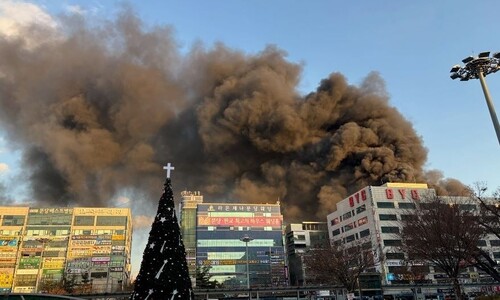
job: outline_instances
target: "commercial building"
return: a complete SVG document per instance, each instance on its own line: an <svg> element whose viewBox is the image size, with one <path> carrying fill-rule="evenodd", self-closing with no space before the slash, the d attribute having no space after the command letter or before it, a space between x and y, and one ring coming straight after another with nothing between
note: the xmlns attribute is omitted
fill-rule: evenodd
<svg viewBox="0 0 500 300"><path fill-rule="evenodd" d="M197 205L203 203L203 195L198 191L182 191L181 194L182 199L179 205L179 218L180 228L186 253L186 257L189 273L193 286L196 286L196 235L197 213Z"/></svg>
<svg viewBox="0 0 500 300"><path fill-rule="evenodd" d="M400 241L393 235L399 232L399 221L407 215L415 205L415 200L423 199L435 196L435 191L428 188L427 184L387 183L381 186L368 186L349 196L337 204L337 210L327 216L328 230L330 238L334 241L341 240L345 244L363 242L367 249L372 249L374 257L378 258L376 264L375 271L381 273L382 284L400 283L399 272L404 263L404 254L397 251Z"/></svg>
<svg viewBox="0 0 500 300"><path fill-rule="evenodd" d="M334 241L341 241L348 245L352 243L363 243L367 249L371 248L377 261L374 271L379 272L381 276L382 284L386 285L399 284L407 284L411 282L428 283L442 283L449 282L449 278L443 272L432 266L421 263L410 266L410 273L404 260L405 256L398 247L402 242L396 237L400 230L400 221L410 217L418 201L436 197L435 189L428 188L427 184L405 183L387 183L381 186L367 186L337 203L337 210L327 216L328 230L330 238ZM492 235L481 241L479 245L489 252L492 258L496 260L500 259L500 240ZM461 279L462 283L474 283L491 280L484 274L471 267L463 275ZM471 210L479 209L478 205L470 202L470 198L458 197L446 197L445 200L460 204L464 209ZM394 294L398 291L393 289Z"/></svg>
<svg viewBox="0 0 500 300"><path fill-rule="evenodd" d="M64 278L72 278L75 283L85 287L87 292L120 291L126 283L130 281L131 266L130 261L132 237L132 225L130 208L42 208L20 207L0 207L0 239L3 243L0 247L0 291L27 292L41 291L51 282L56 282Z"/></svg>
<svg viewBox="0 0 500 300"><path fill-rule="evenodd" d="M198 266L211 265L210 273L214 279L228 287L252 287L283 286L287 284L283 238L282 217L279 202L275 204L241 204L219 203L205 203L197 205L197 228L196 232L197 240L196 257Z"/></svg>
<svg viewBox="0 0 500 300"><path fill-rule="evenodd" d="M319 245L323 245L329 241L327 223L325 222L303 222L301 223L293 223L286 226L285 232L286 250L288 263L289 277L289 281L291 285L303 286L309 283L314 278L314 274L307 270L306 267L305 259L308 255L308 251Z"/></svg>

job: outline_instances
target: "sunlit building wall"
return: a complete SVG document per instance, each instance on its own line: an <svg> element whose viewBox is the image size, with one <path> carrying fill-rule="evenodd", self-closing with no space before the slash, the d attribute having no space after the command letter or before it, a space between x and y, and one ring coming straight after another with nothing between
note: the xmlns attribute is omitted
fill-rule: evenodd
<svg viewBox="0 0 500 300"><path fill-rule="evenodd" d="M0 207L0 286L0 292L10 292L12 288L16 266L18 261L20 241L21 241L28 212L29 207Z"/></svg>
<svg viewBox="0 0 500 300"><path fill-rule="evenodd" d="M197 205L197 246L196 257L198 266L211 265L210 272L213 280L223 283L225 287L247 287L247 274L250 280L249 284L251 287L282 286L287 285L287 274L285 266L285 257L282 227L283 218L279 204L240 204L218 203L205 203ZM245 235L253 239L248 242L248 257L247 254L247 244L241 240ZM249 268L247 273L247 258Z"/></svg>
<svg viewBox="0 0 500 300"><path fill-rule="evenodd" d="M179 205L179 220L182 237L185 248L189 274L194 287L196 284L196 237L197 205L203 203L203 195L198 191L183 191L181 194L182 199Z"/></svg>
<svg viewBox="0 0 500 300"><path fill-rule="evenodd" d="M5 260L0 260L0 287L3 291L28 292L43 291L47 283L60 281L63 277L73 277L77 285L82 286L82 280L88 292L115 291L120 290L129 281L131 267L130 261L132 229L130 208L41 208L19 207L0 207L0 216L1 224L0 231L5 245L0 247L0 254ZM16 252L14 257L14 248Z"/></svg>
<svg viewBox="0 0 500 300"><path fill-rule="evenodd" d="M387 183L381 186L367 186L336 204L337 210L327 216L328 230L330 239L334 241L340 240L348 245L352 243L363 243L367 249L372 249L377 265L373 271L380 272L384 284L404 283L406 279L402 271L405 265L404 256L398 248L402 242L394 235L399 232L400 220L410 214L415 205L414 201L435 196L435 189L429 189L427 184L407 183Z"/></svg>

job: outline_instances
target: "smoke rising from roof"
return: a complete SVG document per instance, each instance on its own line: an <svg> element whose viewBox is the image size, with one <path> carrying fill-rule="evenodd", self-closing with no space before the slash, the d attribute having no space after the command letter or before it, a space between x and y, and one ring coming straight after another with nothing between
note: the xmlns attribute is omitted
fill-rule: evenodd
<svg viewBox="0 0 500 300"><path fill-rule="evenodd" d="M423 167L427 158L427 151L411 124L389 102L383 81L377 73L370 73L359 86L350 85L341 73L333 73L321 81L316 91L304 96L297 91L302 66L286 61L286 53L271 45L258 54L246 54L218 44L208 49L196 44L187 54L181 54L170 27L146 28L131 10L125 9L115 20L97 23L82 16L65 16L60 21L64 32L54 33L54 27L25 27L17 38L0 36L0 125L8 134L8 139L23 150L23 162L35 199L44 205L104 206L125 190L156 205L163 181L162 164L172 162L176 168L173 177L174 187L200 190L207 201L275 202L279 198L289 219L299 215L303 218L322 217L333 210L335 204L349 193L365 186L397 181L424 182L427 177ZM40 43L34 47L29 41L34 35ZM442 187L462 185L455 181ZM442 177L436 176L434 182L439 185Z"/></svg>

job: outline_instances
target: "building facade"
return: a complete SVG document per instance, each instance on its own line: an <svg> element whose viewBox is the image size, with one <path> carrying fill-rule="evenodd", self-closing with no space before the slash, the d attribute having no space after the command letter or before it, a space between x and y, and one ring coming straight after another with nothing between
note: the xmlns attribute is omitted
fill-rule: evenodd
<svg viewBox="0 0 500 300"><path fill-rule="evenodd" d="M394 234L399 232L399 221L410 213L415 204L414 201L424 198L433 197L435 193L434 189L429 189L426 184L387 183L382 186L368 186L337 203L337 210L327 216L328 230L331 241L341 241L345 244L362 242L368 245L372 249L374 257L378 259L375 271L380 272L383 284L398 283L401 278L397 277L404 260L404 254L396 251L401 242L394 238Z"/></svg>
<svg viewBox="0 0 500 300"><path fill-rule="evenodd" d="M197 205L197 247L196 252L197 266L209 265L212 278L227 287L252 287L283 286L287 284L287 273L285 265L285 254L283 240L282 216L279 203L275 204L240 204L218 203L204 203Z"/></svg>
<svg viewBox="0 0 500 300"><path fill-rule="evenodd" d="M288 260L289 280L290 284L293 285L300 286L307 285L314 275L306 270L305 258L308 254L309 250L314 249L314 247L328 242L328 230L326 222L303 222L301 223L293 223L287 225L285 231L286 251Z"/></svg>
<svg viewBox="0 0 500 300"><path fill-rule="evenodd" d="M179 205L179 218L180 228L186 253L186 258L188 266L189 275L191 279L193 286L196 286L196 235L197 213L197 206L203 202L203 195L198 191L185 191L181 192L182 201Z"/></svg>
<svg viewBox="0 0 500 300"><path fill-rule="evenodd" d="M120 291L130 280L131 262L132 224L130 208L42 208L20 207L0 207L0 232L2 243L0 247L0 287L1 291L28 292L43 291L49 283L59 282L63 277L73 279L75 283L86 288L86 292Z"/></svg>
<svg viewBox="0 0 500 300"><path fill-rule="evenodd" d="M405 253L401 253L400 247L401 243L398 237L402 220L411 216L419 201L436 197L435 190L430 188L425 184L403 183L387 183L382 186L367 186L337 203L337 210L327 216L328 234L333 241L341 241L346 244L353 243L362 243L372 250L377 262L374 271L380 272L383 285L404 284L415 282L424 284L431 283L438 284L449 283L450 279L440 270L424 263L419 263L409 266L405 263ZM488 251L494 260L500 260L500 240L491 234L486 236L484 240L479 241L479 246ZM461 283L471 283L492 282L490 277L470 266L461 276ZM461 206L461 209L472 210L479 210L478 203L470 203L470 198L464 197L454 197L446 196L444 200ZM427 292L436 293L435 289Z"/></svg>

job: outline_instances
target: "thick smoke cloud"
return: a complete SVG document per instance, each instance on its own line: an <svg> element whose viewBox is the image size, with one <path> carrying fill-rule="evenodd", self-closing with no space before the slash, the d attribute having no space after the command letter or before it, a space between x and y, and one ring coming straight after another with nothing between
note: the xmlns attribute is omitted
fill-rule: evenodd
<svg viewBox="0 0 500 300"><path fill-rule="evenodd" d="M175 188L201 191L207 201L248 201L257 203L282 201L286 217L316 218L334 210L335 203L350 193L365 186L400 181L422 182L427 180L423 168L428 153L414 128L389 102L382 79L375 73L369 74L360 86L350 85L341 73L333 73L321 81L316 91L304 96L297 91L302 66L286 61L286 53L271 45L258 54L246 54L218 44L209 49L197 44L186 54L182 55L169 27L146 28L130 10L125 9L114 21L98 22L78 16L63 17L59 33L52 28L28 27L16 38L0 36L0 125L8 134L8 139L22 149L26 175L31 184L34 199L45 205L107 205L124 191L155 206L164 179L161 167L165 162L172 162L176 167L173 178ZM40 42L33 46L34 36Z"/></svg>

